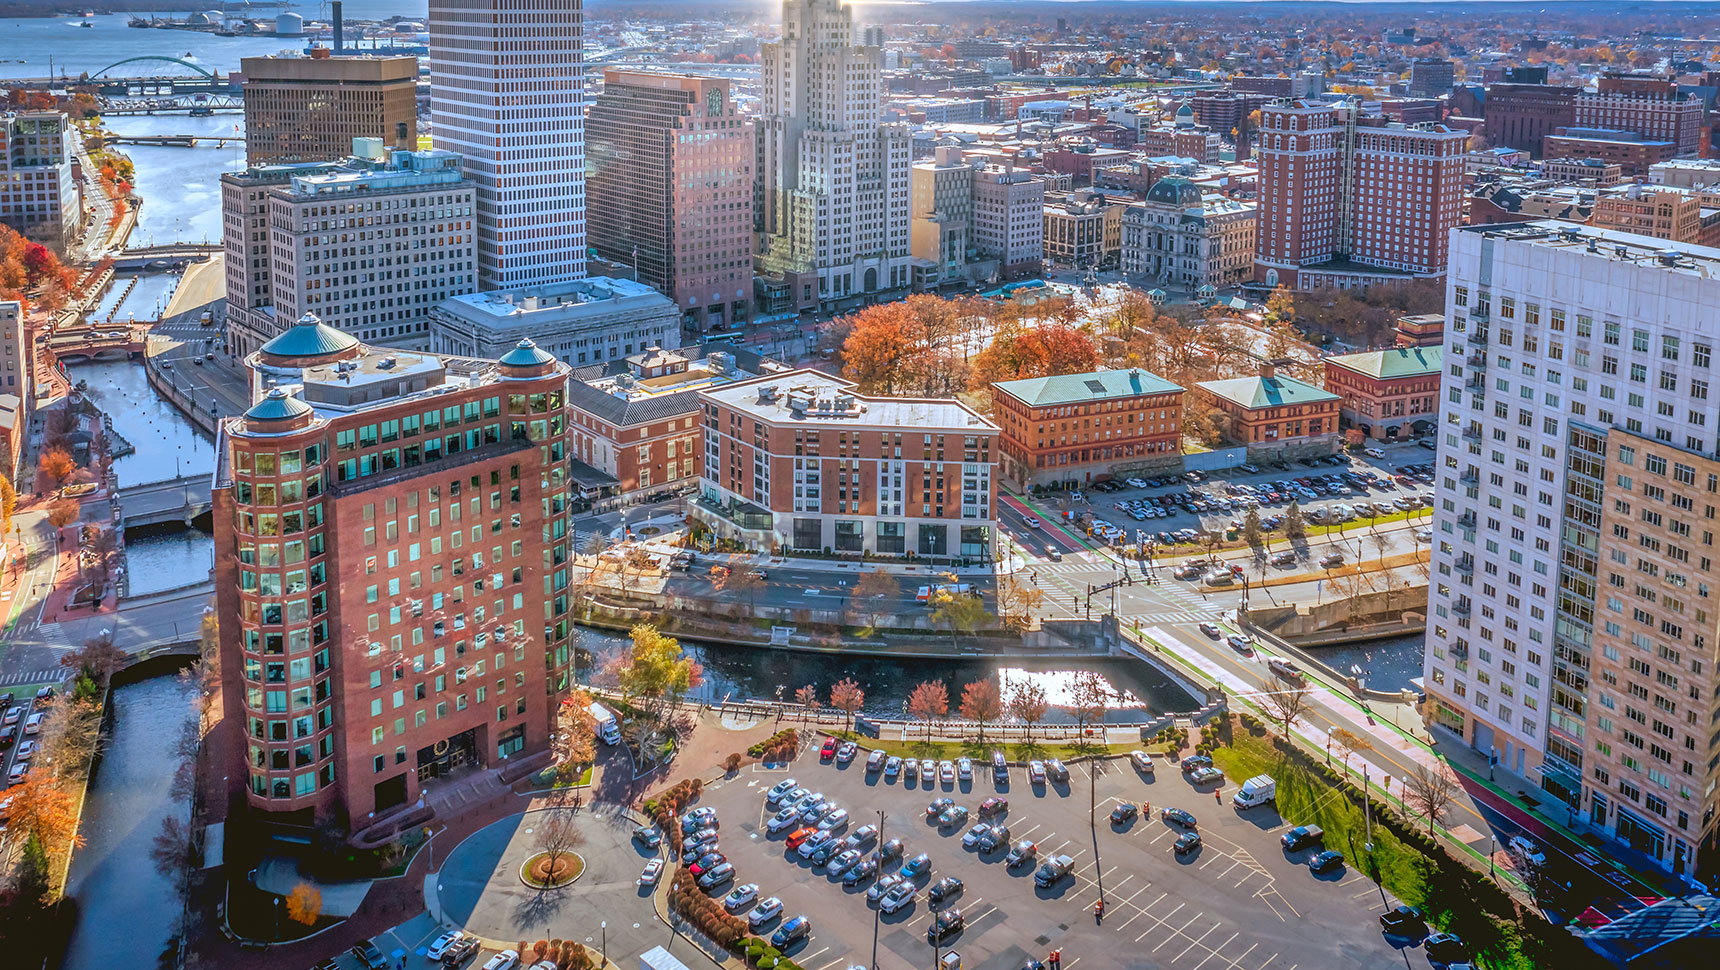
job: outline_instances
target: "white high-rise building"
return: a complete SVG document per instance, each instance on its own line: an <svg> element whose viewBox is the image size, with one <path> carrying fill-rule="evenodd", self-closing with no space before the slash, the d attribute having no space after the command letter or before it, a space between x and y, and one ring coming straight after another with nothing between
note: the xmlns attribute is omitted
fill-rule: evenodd
<svg viewBox="0 0 1720 970"><path fill-rule="evenodd" d="M477 229L480 285L488 290L558 283L584 278L586 257L582 0L429 0L432 127L435 148L459 153L477 190Z"/></svg>
<svg viewBox="0 0 1720 970"><path fill-rule="evenodd" d="M1714 387L1720 250L1550 221L1456 229L1450 235L1446 339L1425 669L1430 717L1496 762L1502 786L1509 771L1568 807L1571 821L1630 847L1675 872L1713 870L1715 861L1696 858L1715 831L1720 744L1710 732L1720 712L1715 644L1720 643L1720 557L1713 548L1720 525L1720 388Z"/></svg>
<svg viewBox="0 0 1720 970"><path fill-rule="evenodd" d="M775 288L786 303L798 307L847 308L908 287L911 262L909 204L910 136L906 126L882 123L882 50L876 46L856 46L850 8L837 0L784 0L782 40L763 46L763 104L758 124L760 189L755 221L760 231L758 269L767 290Z"/></svg>

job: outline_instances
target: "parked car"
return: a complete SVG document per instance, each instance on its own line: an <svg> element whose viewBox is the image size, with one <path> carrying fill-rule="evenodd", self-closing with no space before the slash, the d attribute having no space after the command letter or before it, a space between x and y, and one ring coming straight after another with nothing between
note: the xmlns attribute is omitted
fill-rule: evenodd
<svg viewBox="0 0 1720 970"><path fill-rule="evenodd" d="M456 943L466 938L462 931L455 930L444 933L431 943L426 950L425 956L432 961L441 961L443 958Z"/></svg>
<svg viewBox="0 0 1720 970"><path fill-rule="evenodd" d="M652 858L647 862L638 879L638 886L654 886L658 881L665 867L664 859L659 858Z"/></svg>
<svg viewBox="0 0 1720 970"><path fill-rule="evenodd" d="M766 804L773 807L778 806L786 795L798 787L796 780L792 778L782 780L767 791L766 798Z"/></svg>
<svg viewBox="0 0 1720 970"><path fill-rule="evenodd" d="M662 844L662 834L654 825L639 825L632 831L633 839L650 849L657 849Z"/></svg>
<svg viewBox="0 0 1720 970"><path fill-rule="evenodd" d="M878 902L896 886L901 884L906 880L898 873L889 873L879 877L867 891L868 902Z"/></svg>
<svg viewBox="0 0 1720 970"><path fill-rule="evenodd" d="M1036 760L1031 760L1028 765L1028 773L1030 784L1035 785L1041 785L1045 784L1046 778L1046 772L1043 762Z"/></svg>
<svg viewBox="0 0 1720 970"><path fill-rule="evenodd" d="M723 906L731 912L753 904L757 901L759 892L758 884L748 883L734 888L723 898Z"/></svg>
<svg viewBox="0 0 1720 970"><path fill-rule="evenodd" d="M979 845L990 833L992 827L984 822L972 827L962 838L962 846L967 849L976 849Z"/></svg>
<svg viewBox="0 0 1720 970"><path fill-rule="evenodd" d="M1005 859L1006 866L1011 867L1031 863L1037 856L1037 845L1029 840L1024 839L1017 842L1010 850Z"/></svg>
<svg viewBox="0 0 1720 970"><path fill-rule="evenodd" d="M1206 766L1201 766L1188 773L1187 777L1191 784L1198 785L1222 782L1224 777L1223 772L1217 768Z"/></svg>
<svg viewBox="0 0 1720 970"><path fill-rule="evenodd" d="M935 904L962 892L964 887L962 880L954 876L945 876L928 888L927 893L928 902Z"/></svg>
<svg viewBox="0 0 1720 970"><path fill-rule="evenodd" d="M1306 863L1311 872L1319 873L1327 871L1343 865L1345 861L1343 853L1330 849L1326 849L1310 857Z"/></svg>
<svg viewBox="0 0 1720 970"><path fill-rule="evenodd" d="M965 823L969 815L968 809L964 806L952 805L938 816L938 828L948 828L960 826Z"/></svg>
<svg viewBox="0 0 1720 970"><path fill-rule="evenodd" d="M1468 955L1466 946L1457 935L1448 933L1438 933L1427 937L1424 943L1425 952L1430 962L1437 964L1451 964L1465 961Z"/></svg>
<svg viewBox="0 0 1720 970"><path fill-rule="evenodd" d="M868 878L872 877L878 870L878 863L875 858L868 856L863 858L842 872L842 882L846 885L856 885Z"/></svg>
<svg viewBox="0 0 1720 970"><path fill-rule="evenodd" d="M902 856L905 851L905 846L901 839L891 839L882 844L878 850L877 856L882 861L891 860Z"/></svg>
<svg viewBox="0 0 1720 970"><path fill-rule="evenodd" d="M518 952L511 949L499 951L484 963L482 970L516 970L520 965L520 960Z"/></svg>
<svg viewBox="0 0 1720 970"><path fill-rule="evenodd" d="M1320 843L1323 839L1323 829L1316 825L1300 825L1292 828L1284 833L1281 837L1281 843L1284 849L1294 851L1306 846Z"/></svg>
<svg viewBox="0 0 1720 970"><path fill-rule="evenodd" d="M783 902L777 897L773 896L760 901L747 915L748 924L751 929L756 931L781 914L783 910Z"/></svg>
<svg viewBox="0 0 1720 970"><path fill-rule="evenodd" d="M987 818L1007 812L1009 807L1008 799L1000 796L993 796L983 800L978 809L978 815L983 818Z"/></svg>
<svg viewBox="0 0 1720 970"><path fill-rule="evenodd" d="M1427 935L1428 928L1420 909L1405 905L1399 905L1389 912L1380 916L1379 921L1383 932L1391 936L1409 939L1419 939Z"/></svg>
<svg viewBox="0 0 1720 970"><path fill-rule="evenodd" d="M785 922L776 930L771 939L771 945L781 950L810 936L810 922L805 915L798 915Z"/></svg>
<svg viewBox="0 0 1720 970"><path fill-rule="evenodd" d="M1197 850L1203 844L1199 832L1189 831L1180 834L1173 844L1173 848L1176 854L1186 854Z"/></svg>
<svg viewBox="0 0 1720 970"><path fill-rule="evenodd" d="M1197 826L1197 820L1193 814L1184 809L1168 807L1161 809L1161 819L1191 830Z"/></svg>
<svg viewBox="0 0 1720 970"><path fill-rule="evenodd" d="M866 762L866 771L870 773L879 771L886 763L887 756L883 750L873 750L869 755Z"/></svg>
<svg viewBox="0 0 1720 970"><path fill-rule="evenodd" d="M698 877L697 883L700 888L708 891L733 879L735 871L733 865L725 861L716 866Z"/></svg>
<svg viewBox="0 0 1720 970"><path fill-rule="evenodd" d="M883 775L886 780L893 780L897 778L902 769L902 759L898 756L889 756L885 761Z"/></svg>
<svg viewBox="0 0 1720 970"><path fill-rule="evenodd" d="M1151 754L1143 750L1137 750L1130 753L1130 759L1136 769L1142 772L1150 774L1154 772L1154 765Z"/></svg>
<svg viewBox="0 0 1720 970"><path fill-rule="evenodd" d="M900 872L905 879L912 880L931 873L932 867L929 855L925 853L921 853L902 865Z"/></svg>
<svg viewBox="0 0 1720 970"><path fill-rule="evenodd" d="M894 913L912 904L917 895L916 887L910 882L904 881L896 885L883 895L879 902L880 911L887 914Z"/></svg>
<svg viewBox="0 0 1720 970"><path fill-rule="evenodd" d="M482 948L480 942L474 937L466 936L454 942L442 955L441 960L444 967L450 968L459 966L472 957Z"/></svg>
<svg viewBox="0 0 1720 970"><path fill-rule="evenodd" d="M830 761L835 757L838 743L834 737L827 737L822 746L820 752L820 761Z"/></svg>
<svg viewBox="0 0 1720 970"><path fill-rule="evenodd" d="M354 957L358 959L361 965L371 970L384 970L388 964L388 960L373 942L365 941L351 947L350 951Z"/></svg>
<svg viewBox="0 0 1720 970"><path fill-rule="evenodd" d="M842 764L846 764L852 761L857 754L858 748L857 744L853 742L846 742L839 747L837 751L836 758L837 763Z"/></svg>
<svg viewBox="0 0 1720 970"><path fill-rule="evenodd" d="M961 930L965 925L965 917L959 908L952 908L937 913L928 928L927 935L929 942L936 942Z"/></svg>

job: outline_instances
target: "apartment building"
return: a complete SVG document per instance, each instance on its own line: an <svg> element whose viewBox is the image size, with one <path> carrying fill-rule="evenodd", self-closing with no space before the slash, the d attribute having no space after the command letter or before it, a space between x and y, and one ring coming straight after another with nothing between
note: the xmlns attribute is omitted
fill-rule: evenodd
<svg viewBox="0 0 1720 970"><path fill-rule="evenodd" d="M1381 283L1444 274L1449 230L1461 221L1464 158L1469 133L1434 123L1406 125L1366 113L1357 104L1282 99L1263 108L1259 139L1258 223L1254 279L1270 287L1282 284L1299 289Z"/></svg>
<svg viewBox="0 0 1720 970"><path fill-rule="evenodd" d="M1138 140L1139 150L1153 157L1171 156L1191 159L1204 164L1219 164L1223 137L1229 130L1219 131L1197 122L1194 110L1189 102L1184 102L1175 113L1172 123L1144 128L1140 131Z"/></svg>
<svg viewBox="0 0 1720 970"><path fill-rule="evenodd" d="M1043 215L1045 184L1026 169L1016 169L1012 162L1003 165L987 164L973 172L973 223L971 233L973 245L982 258L998 260L1003 278L1023 278L1039 274L1043 257Z"/></svg>
<svg viewBox="0 0 1720 970"><path fill-rule="evenodd" d="M1541 174L1549 179L1598 187L1612 186L1623 181L1623 167L1617 162L1608 163L1596 158L1549 158L1541 163Z"/></svg>
<svg viewBox="0 0 1720 970"><path fill-rule="evenodd" d="M873 397L856 393L851 383L807 368L702 390L704 451L698 501L691 506L692 515L720 535L759 549L824 550L856 555L907 556L944 562L960 558L990 560L995 554L995 496L999 428L958 400Z"/></svg>
<svg viewBox="0 0 1720 970"><path fill-rule="evenodd" d="M244 762L227 768L230 783L259 818L304 827L332 818L358 830L416 803L426 783L465 764L493 767L548 748L557 694L568 689L572 662L564 387L568 369L526 340L498 361L462 360L370 347L308 315L248 358L254 406L220 424L214 496L217 610L221 626L222 691L227 711L244 725Z"/></svg>
<svg viewBox="0 0 1720 970"><path fill-rule="evenodd" d="M1325 357L1325 389L1339 397L1340 429L1356 429L1363 436L1381 440L1393 440L1432 431L1438 418L1439 392L1443 367L1443 346L1406 347Z"/></svg>
<svg viewBox="0 0 1720 970"><path fill-rule="evenodd" d="M1645 136L1638 132L1618 128L1559 126L1543 138L1543 155L1547 157L1571 156L1596 159L1606 164L1618 164L1625 177L1646 176L1656 164L1671 159L1678 153L1676 143L1668 139Z"/></svg>
<svg viewBox="0 0 1720 970"><path fill-rule="evenodd" d="M477 190L479 287L486 290L560 284L586 277L585 108L583 46L583 0L432 0L428 6L432 123L437 147L460 154Z"/></svg>
<svg viewBox="0 0 1720 970"><path fill-rule="evenodd" d="M1061 199L1046 198L1042 207L1044 256L1047 260L1069 266L1097 268L1115 266L1119 262L1122 238L1122 219L1125 206L1111 201L1104 194L1086 190L1078 190Z"/></svg>
<svg viewBox="0 0 1720 970"><path fill-rule="evenodd" d="M347 157L355 138L365 137L393 141L403 126L407 147L416 147L418 58L410 56L331 56L322 48L314 56L277 55L241 58L247 166L259 166L308 161L333 161Z"/></svg>
<svg viewBox="0 0 1720 970"><path fill-rule="evenodd" d="M75 239L82 222L82 195L78 180L73 175L75 129L65 115L56 111L23 111L0 113L0 224L6 224L27 238L53 246L63 246Z"/></svg>
<svg viewBox="0 0 1720 970"><path fill-rule="evenodd" d="M1641 184L1633 184L1596 194L1588 224L1597 228L1610 229L1676 242L1712 246L1720 243L1720 214L1709 208L1705 214L1702 196L1687 189Z"/></svg>
<svg viewBox="0 0 1720 970"><path fill-rule="evenodd" d="M759 237L755 266L773 311L789 309L844 310L906 290L911 280L909 189L910 133L905 125L880 123L883 99L882 49L853 45L852 7L837 0L786 0L780 41L762 45L763 97L759 113L755 224Z"/></svg>
<svg viewBox="0 0 1720 970"><path fill-rule="evenodd" d="M26 436L29 410L28 403L33 397L30 364L31 357L24 326L24 311L20 301L0 301L0 474L16 481L19 463Z"/></svg>
<svg viewBox="0 0 1720 970"><path fill-rule="evenodd" d="M1137 367L1003 382L993 385L995 411L1000 434L1000 471L1020 487L1055 484L1083 485L1094 480L1145 473L1162 469L1181 470L1181 425L1183 388Z"/></svg>
<svg viewBox="0 0 1720 970"><path fill-rule="evenodd" d="M604 89L592 104L587 120L587 217L590 248L621 271L628 271L674 300L690 333L728 330L751 318L752 289L754 129L751 120L740 115L726 79L611 70L604 72Z"/></svg>
<svg viewBox="0 0 1720 970"><path fill-rule="evenodd" d="M1237 285L1252 277L1257 228L1255 204L1205 192L1189 178L1168 175L1152 184L1142 204L1126 207L1121 224L1121 269L1128 276L1160 286L1177 286L1193 293L1204 287L1223 288Z"/></svg>
<svg viewBox="0 0 1720 970"><path fill-rule="evenodd" d="M1717 770L1716 610L1712 521L1720 504L1720 469L1714 461L1720 419L1712 392L1714 347L1713 307L1720 304L1720 251L1549 221L1455 231L1447 296L1452 364L1445 373L1425 672L1430 718L1532 788L1637 861L1712 880Z"/></svg>

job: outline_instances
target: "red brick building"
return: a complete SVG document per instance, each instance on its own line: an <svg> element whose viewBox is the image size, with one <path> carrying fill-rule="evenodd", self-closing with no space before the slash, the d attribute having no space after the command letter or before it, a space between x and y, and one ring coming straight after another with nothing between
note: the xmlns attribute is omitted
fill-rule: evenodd
<svg viewBox="0 0 1720 970"><path fill-rule="evenodd" d="M1257 376L1196 383L1195 390L1224 416L1226 436L1234 443L1246 446L1250 455L1267 454L1284 457L1334 453L1339 445L1339 398L1335 394L1291 377L1277 375L1274 364L1264 363Z"/></svg>
<svg viewBox="0 0 1720 970"><path fill-rule="evenodd" d="M1490 141L1495 144L1528 151L1540 158L1545 137L1559 127L1573 125L1575 100L1581 88L1537 83L1502 83L1487 86L1484 104L1485 130Z"/></svg>
<svg viewBox="0 0 1720 970"><path fill-rule="evenodd" d="M1345 430L1353 428L1374 439L1395 439L1428 430L1436 422L1443 350L1440 346L1420 346L1326 357L1325 389L1340 397L1340 427Z"/></svg>
<svg viewBox="0 0 1720 970"><path fill-rule="evenodd" d="M1705 142L1703 103L1698 98L1680 96L1676 80L1667 77L1609 72L1599 78L1596 92L1583 92L1576 95L1571 126L1579 128L1619 129L1636 133L1645 141L1671 142L1673 155L1696 154Z"/></svg>
<svg viewBox="0 0 1720 970"><path fill-rule="evenodd" d="M989 559L994 553L998 427L957 400L874 397L856 394L851 383L807 368L702 390L705 450L698 498L690 512L717 534L761 549L828 550L841 554L913 557L945 562L958 557Z"/></svg>
<svg viewBox="0 0 1720 970"><path fill-rule="evenodd" d="M992 387L995 415L1000 431L1003 473L1020 485L1085 482L1181 465L1181 421L1183 388L1136 368L1000 382Z"/></svg>
<svg viewBox="0 0 1720 970"><path fill-rule="evenodd" d="M569 686L571 670L564 386L568 369L527 341L495 363L369 347L308 315L250 357L255 406L220 425L214 505L223 703L246 733L246 762L226 770L253 810L270 820L306 827L330 819L357 830L417 801L424 781L470 763L487 766L547 749L556 695Z"/></svg>
<svg viewBox="0 0 1720 970"><path fill-rule="evenodd" d="M1647 138L1635 132L1620 129L1561 126L1543 139L1543 156L1549 158L1571 157L1598 160L1604 163L1620 165L1624 176L1648 175L1653 165L1678 155L1676 144L1668 140Z"/></svg>

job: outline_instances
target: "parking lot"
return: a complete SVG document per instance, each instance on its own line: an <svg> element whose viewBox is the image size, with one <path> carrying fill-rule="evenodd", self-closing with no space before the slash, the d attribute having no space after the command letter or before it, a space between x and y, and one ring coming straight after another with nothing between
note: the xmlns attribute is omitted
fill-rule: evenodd
<svg viewBox="0 0 1720 970"><path fill-rule="evenodd" d="M40 739L37 728L42 718L37 715L44 699L34 693L0 692L0 788L21 783L28 771Z"/></svg>
<svg viewBox="0 0 1720 970"><path fill-rule="evenodd" d="M1181 970L1376 967L1405 962L1374 922L1383 907L1378 887L1349 865L1315 876L1303 863L1318 848L1287 852L1278 843L1288 824L1268 805L1241 812L1230 805L1230 781L1221 789L1192 785L1175 766L1157 758L1155 774L1143 774L1126 759L1109 761L1091 782L1085 765L1072 766L1069 782L1032 785L1023 767L1010 767L1008 783L995 784L988 764L975 763L973 781L925 784L866 771L864 751L850 764L820 763L813 754L781 770L756 767L706 787L700 803L719 810L722 850L736 869L735 885L757 883L760 897L779 896L785 904L782 921L802 913L811 920L811 935L786 951L807 970L826 970L853 965L928 965L935 955L926 933L935 912L922 890L948 875L959 877L965 888L935 909L960 908L967 925L944 939L943 949L960 951L963 970L1018 970L1060 949L1062 966L1177 968ZM922 891L899 913L878 915L865 894L870 878L850 887L785 847L788 830L767 834L766 791L790 775L852 813L847 831L882 821L882 840L903 839L906 858L928 852L933 869L916 880ZM1046 888L1035 885L1033 865L1006 867L1004 849L982 854L961 844L983 799L1005 796L1010 840L1032 840L1040 862L1060 853L1074 858L1074 873ZM1159 818L1165 806L1194 812L1203 844L1189 854L1176 854L1172 845L1184 829ZM941 827L926 818L927 803L943 796L976 812L964 824ZM1150 803L1152 815L1112 825L1108 815L1117 805ZM1102 889L1107 906L1102 921L1093 912ZM767 937L781 922L773 919L760 930ZM1351 856L1361 847L1333 846ZM878 960L872 957L875 917Z"/></svg>
<svg viewBox="0 0 1720 970"><path fill-rule="evenodd" d="M1284 462L1272 467L1246 466L1212 474L1199 473L1097 482L1075 491L1045 493L1039 504L1058 510L1063 520L1055 524L1096 541L1111 545L1139 542L1143 536L1159 546L1195 540L1201 533L1239 528L1249 509L1257 509L1267 532L1282 531L1284 515L1294 501L1317 525L1344 522L1375 515L1412 511L1430 504L1434 454L1414 445L1391 445L1383 458L1341 454L1328 459ZM1004 514L999 521L1030 551L1043 552L1048 540L1066 553L1080 547L1053 529L1033 529L1029 516ZM1073 519L1083 517L1078 529Z"/></svg>

